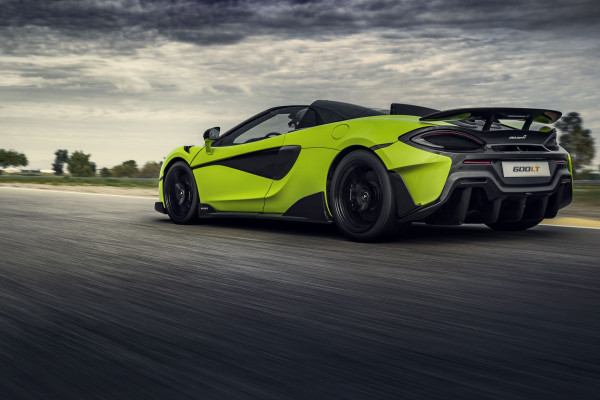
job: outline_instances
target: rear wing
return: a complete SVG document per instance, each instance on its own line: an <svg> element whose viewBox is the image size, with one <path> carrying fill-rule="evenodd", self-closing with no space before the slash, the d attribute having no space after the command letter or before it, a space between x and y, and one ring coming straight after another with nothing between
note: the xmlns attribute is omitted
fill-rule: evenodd
<svg viewBox="0 0 600 400"><path fill-rule="evenodd" d="M475 121L480 120L485 122L482 130L486 131L491 129L493 123L499 120L524 120L525 122L521 130L529 130L533 122L548 124L558 121L563 114L558 111L542 109L522 108L462 108L436 112L421 117L419 121L457 121L469 119L471 121Z"/></svg>

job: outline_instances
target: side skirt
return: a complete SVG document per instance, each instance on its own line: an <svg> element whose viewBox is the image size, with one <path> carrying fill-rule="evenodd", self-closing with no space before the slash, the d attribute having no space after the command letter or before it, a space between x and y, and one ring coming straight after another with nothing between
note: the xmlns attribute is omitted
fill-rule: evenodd
<svg viewBox="0 0 600 400"><path fill-rule="evenodd" d="M217 210L209 204L200 203L199 207L198 216L201 218L221 218L225 217L236 218L250 218L271 219L325 223L333 222L326 212L324 193L319 192L300 199L295 203L283 214L269 213L243 212L222 212Z"/></svg>

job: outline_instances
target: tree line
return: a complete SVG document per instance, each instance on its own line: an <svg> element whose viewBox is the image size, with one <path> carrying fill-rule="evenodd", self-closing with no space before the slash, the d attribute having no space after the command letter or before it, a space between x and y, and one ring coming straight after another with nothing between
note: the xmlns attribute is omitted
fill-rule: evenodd
<svg viewBox="0 0 600 400"><path fill-rule="evenodd" d="M13 150L0 149L0 165L3 169L11 167L26 166L28 165L28 160L25 154L19 153Z"/></svg>
<svg viewBox="0 0 600 400"><path fill-rule="evenodd" d="M55 175L64 175L64 165L66 164L68 170L71 175L81 177L88 177L95 176L97 172L96 164L90 160L92 154L86 154L82 151L75 151L69 157L68 150L60 149L55 152L55 160L52 167ZM147 162L142 168L138 168L137 163L133 160L129 160L110 169L105 167L99 171L100 176L106 178L112 177L147 178L154 178L158 177L162 163L152 162L154 161Z"/></svg>
<svg viewBox="0 0 600 400"><path fill-rule="evenodd" d="M578 112L571 112L564 116L556 123L556 127L563 133L559 138L559 144L568 151L571 157L572 168L574 172L582 169L593 161L595 153L594 139L590 130L583 127L583 120Z"/></svg>
<svg viewBox="0 0 600 400"><path fill-rule="evenodd" d="M586 179L590 171L583 168L593 161L595 154L594 139L590 130L583 127L583 120L579 113L572 112L562 117L555 125L561 133L558 143L570 153L573 170L576 174L576 178ZM59 149L54 153L56 157L52 168L56 175L63 175L65 163L71 175L84 177L95 176L97 172L95 163L90 161L91 154L86 154L82 151L76 151L69 155L67 150ZM134 160L129 160L111 168L102 168L99 172L101 177L146 177L150 178L158 176L162 163L150 162L139 168ZM0 149L0 167L4 168L28 165L27 157L23 154L13 150Z"/></svg>

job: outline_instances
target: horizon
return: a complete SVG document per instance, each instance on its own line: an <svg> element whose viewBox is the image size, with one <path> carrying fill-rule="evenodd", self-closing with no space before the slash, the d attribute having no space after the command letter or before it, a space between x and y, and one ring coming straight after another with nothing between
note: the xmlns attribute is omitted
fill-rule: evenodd
<svg viewBox="0 0 600 400"><path fill-rule="evenodd" d="M120 0L100 2L90 0L43 3L6 1L0 21L2 52L0 56L0 128L1 148L13 149L28 156L29 169L51 169L55 150L84 151L99 168L111 168L133 158L141 167L148 161L160 161L174 147L201 143L203 131L212 126L221 126L224 131L266 108L288 104L308 104L317 99L330 99L386 109L393 102L416 104L438 109L483 106L534 107L579 112L595 139L594 170L600 163L600 94L598 90L600 51L599 3L591 0L489 4L463 0L426 4L416 1L401 2L277 1L196 2L185 0L171 2Z"/></svg>

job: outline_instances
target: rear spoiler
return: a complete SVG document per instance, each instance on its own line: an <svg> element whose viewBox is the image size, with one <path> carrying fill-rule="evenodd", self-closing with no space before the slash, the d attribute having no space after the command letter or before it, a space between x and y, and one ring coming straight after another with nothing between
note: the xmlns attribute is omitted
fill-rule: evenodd
<svg viewBox="0 0 600 400"><path fill-rule="evenodd" d="M490 130L492 123L502 119L507 120L524 120L525 122L521 130L528 130L533 122L546 124L553 123L559 120L563 113L558 111L542 109L520 108L462 108L436 112L421 117L419 121L453 121L469 119L470 120L479 120L486 121L482 130Z"/></svg>

